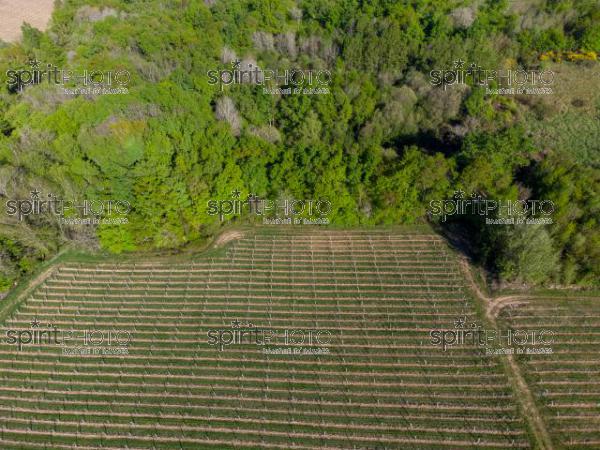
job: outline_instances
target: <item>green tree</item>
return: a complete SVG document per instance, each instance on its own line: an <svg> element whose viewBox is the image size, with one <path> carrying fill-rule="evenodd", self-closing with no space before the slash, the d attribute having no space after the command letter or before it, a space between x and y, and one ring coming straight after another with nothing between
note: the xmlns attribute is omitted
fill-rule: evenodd
<svg viewBox="0 0 600 450"><path fill-rule="evenodd" d="M501 253L498 258L497 263L500 273L504 279L511 281L520 281L531 284L540 284L549 280L558 273L559 265L559 252L555 250L552 238L543 225L530 225L524 224L511 227L507 227L504 233L503 246Z"/></svg>

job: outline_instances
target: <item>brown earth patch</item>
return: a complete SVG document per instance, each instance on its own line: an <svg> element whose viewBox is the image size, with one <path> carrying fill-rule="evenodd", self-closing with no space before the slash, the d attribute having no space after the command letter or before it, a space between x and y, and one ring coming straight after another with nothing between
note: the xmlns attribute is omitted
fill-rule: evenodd
<svg viewBox="0 0 600 450"><path fill-rule="evenodd" d="M218 247L224 245L230 241L243 238L244 234L242 232L238 231L225 231L219 236L215 242L215 247Z"/></svg>
<svg viewBox="0 0 600 450"><path fill-rule="evenodd" d="M21 37L21 26L25 21L32 26L43 31L47 26L54 7L54 0L0 0L0 35L0 39L7 42L18 41Z"/></svg>

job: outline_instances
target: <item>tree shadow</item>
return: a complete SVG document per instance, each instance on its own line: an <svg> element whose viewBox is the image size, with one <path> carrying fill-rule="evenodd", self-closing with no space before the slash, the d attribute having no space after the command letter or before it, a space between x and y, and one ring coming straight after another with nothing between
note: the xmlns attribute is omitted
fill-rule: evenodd
<svg viewBox="0 0 600 450"><path fill-rule="evenodd" d="M432 130L423 130L413 134L399 136L391 140L390 143L394 148L399 149L400 154L405 147L413 146L417 146L431 156L436 153L441 153L445 156L453 156L461 149L462 143L462 139L449 131L442 132L441 136Z"/></svg>

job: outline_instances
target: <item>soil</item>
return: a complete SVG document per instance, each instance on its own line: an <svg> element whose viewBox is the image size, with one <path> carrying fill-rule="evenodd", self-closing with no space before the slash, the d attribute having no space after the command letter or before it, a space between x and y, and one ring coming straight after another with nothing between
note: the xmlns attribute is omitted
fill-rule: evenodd
<svg viewBox="0 0 600 450"><path fill-rule="evenodd" d="M38 29L43 31L47 26L53 10L54 0L0 0L0 39L7 42L13 42L21 39L21 26L24 21Z"/></svg>
<svg viewBox="0 0 600 450"><path fill-rule="evenodd" d="M218 238L215 242L215 247L218 247L224 245L229 242L233 240L240 239L243 237L243 233L239 231L224 231Z"/></svg>

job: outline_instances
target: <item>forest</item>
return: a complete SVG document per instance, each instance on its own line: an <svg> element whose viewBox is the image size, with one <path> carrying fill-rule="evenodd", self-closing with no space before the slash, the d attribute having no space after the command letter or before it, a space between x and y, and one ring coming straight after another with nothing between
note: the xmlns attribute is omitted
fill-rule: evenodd
<svg viewBox="0 0 600 450"><path fill-rule="evenodd" d="M600 3L596 0L536 0L529 2L485 0L58 0L48 30L42 32L25 24L21 43L0 43L0 190L4 212L0 226L0 292L68 245L115 253L177 249L204 242L226 225L258 222L259 218L239 213L224 218L206 212L209 202L253 195L270 200L321 199L331 202L330 226L366 227L427 222L458 241L497 281L535 285L600 285L600 44ZM430 210L431 202L455 199L457 194L506 201L546 200L554 205L550 224L488 225L485 218L498 219L503 213L453 215L444 221ZM501 87L494 79L484 86L467 75L464 82L442 87L432 84L431 71L451 71L464 64L491 70L552 72L551 93L498 94L492 89ZM67 221L48 210L22 217L6 214L8 201L33 199L50 195L79 205L118 202L128 205L127 220L82 224ZM264 79L216 84L214 76L237 68L278 74L288 70L328 74L325 92L272 93ZM26 86L15 85L15 74L38 69L62 73L61 83L33 78ZM79 89L86 71L102 77L106 92ZM293 87L321 87L296 79ZM116 76L107 87L106 73Z"/></svg>

